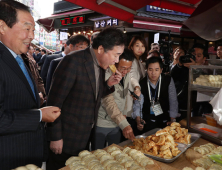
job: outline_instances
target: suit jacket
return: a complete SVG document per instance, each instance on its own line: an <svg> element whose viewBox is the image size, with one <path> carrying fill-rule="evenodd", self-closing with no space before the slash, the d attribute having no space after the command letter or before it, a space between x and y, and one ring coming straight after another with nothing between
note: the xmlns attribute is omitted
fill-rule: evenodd
<svg viewBox="0 0 222 170"><path fill-rule="evenodd" d="M48 56L45 54L43 57L42 55L39 61L38 60L38 65L41 66L43 65L45 60Z"/></svg>
<svg viewBox="0 0 222 170"><path fill-rule="evenodd" d="M39 62L42 56L41 53L38 53L37 56L34 52L33 55L33 57L37 63Z"/></svg>
<svg viewBox="0 0 222 170"><path fill-rule="evenodd" d="M41 71L41 76L43 80L43 82L46 88L46 80L48 72L48 71L51 61L57 58L63 57L61 52L60 54L56 54L52 55L46 57L43 65Z"/></svg>
<svg viewBox="0 0 222 170"><path fill-rule="evenodd" d="M53 79L52 85L49 93L48 100L48 105L52 104L61 108L61 115L55 122L48 125L47 130L48 140L55 141L63 139L63 152L74 155L85 149L92 129L93 124L95 124L98 116L98 110L100 106L101 97L109 94L115 90L113 86L111 89L109 89L105 80L105 71L100 67L99 90L97 100L95 95L96 91L96 84L94 67L94 63L89 48L76 52L70 55L65 56L58 66L54 74Z"/></svg>
<svg viewBox="0 0 222 170"><path fill-rule="evenodd" d="M10 170L20 166L32 163L41 166L43 159L43 146L44 132L42 124L40 122L40 111L38 110L39 106L39 98L38 94L37 89L28 68L26 68L33 82L35 92L36 100L28 82L20 67L15 59L6 47L0 42L0 153L0 170Z"/></svg>
<svg viewBox="0 0 222 170"><path fill-rule="evenodd" d="M46 82L46 92L47 96L50 89L51 84L53 75L55 71L55 70L60 62L63 58L64 57L60 57L60 58L55 59L51 61L48 71Z"/></svg>

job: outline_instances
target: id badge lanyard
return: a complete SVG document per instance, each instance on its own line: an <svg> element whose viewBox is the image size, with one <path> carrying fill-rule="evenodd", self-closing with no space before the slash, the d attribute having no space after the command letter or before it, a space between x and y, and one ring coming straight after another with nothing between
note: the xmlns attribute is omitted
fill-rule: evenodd
<svg viewBox="0 0 222 170"><path fill-rule="evenodd" d="M161 76L160 74L159 81L159 85L157 97L157 103L155 104L156 91L158 90L155 90L155 94L153 98L152 93L152 91L151 93L149 81L147 82L148 86L149 93L149 97L151 105L151 111L152 113L150 114L155 114L155 116L157 116L163 113L162 109L159 103L160 90L161 86Z"/></svg>

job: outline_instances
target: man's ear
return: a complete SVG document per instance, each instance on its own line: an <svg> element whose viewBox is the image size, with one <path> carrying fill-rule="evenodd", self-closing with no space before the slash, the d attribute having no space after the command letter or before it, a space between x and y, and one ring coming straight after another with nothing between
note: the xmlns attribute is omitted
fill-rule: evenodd
<svg viewBox="0 0 222 170"><path fill-rule="evenodd" d="M103 46L101 44L98 48L98 54L103 54L105 52Z"/></svg>
<svg viewBox="0 0 222 170"><path fill-rule="evenodd" d="M2 20L0 20L0 34L3 35L5 34L5 29L6 31L7 27L6 23Z"/></svg>

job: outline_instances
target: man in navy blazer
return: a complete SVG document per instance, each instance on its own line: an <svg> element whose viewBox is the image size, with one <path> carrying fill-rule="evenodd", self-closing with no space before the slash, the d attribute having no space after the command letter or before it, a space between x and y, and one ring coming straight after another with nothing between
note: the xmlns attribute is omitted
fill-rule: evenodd
<svg viewBox="0 0 222 170"><path fill-rule="evenodd" d="M34 37L35 22L31 15L28 7L16 1L8 1L4 0L0 2L0 10L1 8L0 17L0 170L9 170L14 169L19 166L23 166L27 164L34 164L41 167L44 156L44 147L45 133L43 123L40 121L49 122L53 122L60 114L60 108L51 106L39 109L40 101L36 86L29 70L25 65L23 60L20 55L27 52L31 42ZM9 14L11 15L4 15Z"/></svg>
<svg viewBox="0 0 222 170"><path fill-rule="evenodd" d="M43 80L44 85L46 88L46 80L48 72L49 66L52 60L66 56L70 51L69 49L70 41L68 40L64 46L64 51L58 54L54 54L47 57L45 60L41 70L41 75L40 75Z"/></svg>

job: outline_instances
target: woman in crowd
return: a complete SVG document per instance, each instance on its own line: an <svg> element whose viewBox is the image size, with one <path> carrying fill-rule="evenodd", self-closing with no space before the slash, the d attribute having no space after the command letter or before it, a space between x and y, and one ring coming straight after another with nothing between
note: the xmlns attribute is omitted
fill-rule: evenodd
<svg viewBox="0 0 222 170"><path fill-rule="evenodd" d="M139 82L146 74L145 69L145 63L144 61L146 60L148 51L147 44L145 40L145 39L138 35L133 37L128 47L133 53L134 55L134 61L133 61L130 73L131 77L131 84L133 89L132 90L138 97L141 94ZM132 105L128 105L128 110L131 110L132 113L133 109L133 100L131 96L129 96L128 95L127 100L129 100ZM134 134L137 135L137 130L138 126L139 126L137 123L137 128L136 127L132 127L134 131Z"/></svg>
<svg viewBox="0 0 222 170"><path fill-rule="evenodd" d="M141 134L155 128L162 128L166 127L166 125L177 120L175 119L178 115L178 104L176 91L173 79L168 75L162 74L163 66L162 59L158 57L150 57L146 62L147 75L140 81L141 93L141 97L140 95L141 100L135 100L133 107L138 109L135 109L132 115L133 118L136 118L137 124L141 124L138 129L141 130ZM141 122L145 123L144 126ZM139 107L142 106L142 109Z"/></svg>
<svg viewBox="0 0 222 170"><path fill-rule="evenodd" d="M140 90L139 82L144 76L145 78L145 64L144 62L147 56L147 44L145 40L145 39L140 36L134 36L131 41L128 47L128 49L132 50L134 54L135 59L134 60L132 66L132 68L130 72L131 76L131 82L136 94L139 94Z"/></svg>
<svg viewBox="0 0 222 170"><path fill-rule="evenodd" d="M173 61L170 66L170 72L172 70L175 65L179 63L179 59L180 57L185 55L186 53L185 49L184 49L180 46L176 48L173 52Z"/></svg>

